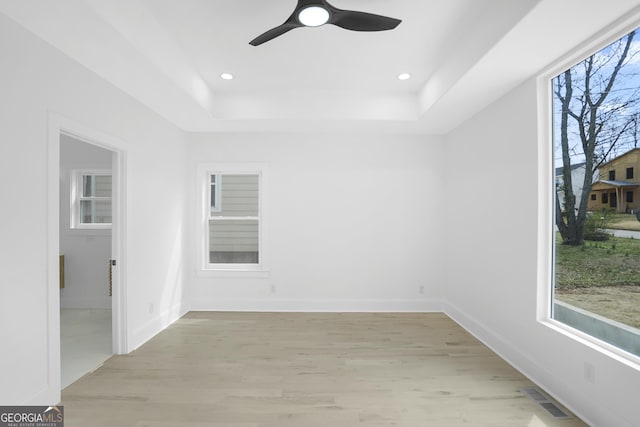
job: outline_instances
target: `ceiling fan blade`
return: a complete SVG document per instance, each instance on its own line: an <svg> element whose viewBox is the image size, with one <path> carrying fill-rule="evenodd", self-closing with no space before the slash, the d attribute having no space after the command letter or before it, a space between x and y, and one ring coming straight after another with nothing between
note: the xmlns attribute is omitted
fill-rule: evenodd
<svg viewBox="0 0 640 427"><path fill-rule="evenodd" d="M359 31L379 31L390 30L395 28L403 21L393 18L364 12L343 10L332 8L332 17L330 23L339 27L350 30Z"/></svg>
<svg viewBox="0 0 640 427"><path fill-rule="evenodd" d="M254 39L250 43L251 45L256 46L271 40L293 29L303 26L289 20L281 25L277 27L271 29L262 34Z"/></svg>
<svg viewBox="0 0 640 427"><path fill-rule="evenodd" d="M251 45L256 46L260 45L277 37L295 28L306 26L315 26L324 25L324 21L316 23L312 22L306 22L301 16L303 11L310 8L309 12L317 12L317 10L311 11L311 9L324 9L329 19L327 23L332 24L345 29L357 31L381 31L394 29L402 22L401 20L385 16L364 12L338 9L329 3L328 0L297 0L297 4L292 14L283 24L268 31L260 35L250 42Z"/></svg>

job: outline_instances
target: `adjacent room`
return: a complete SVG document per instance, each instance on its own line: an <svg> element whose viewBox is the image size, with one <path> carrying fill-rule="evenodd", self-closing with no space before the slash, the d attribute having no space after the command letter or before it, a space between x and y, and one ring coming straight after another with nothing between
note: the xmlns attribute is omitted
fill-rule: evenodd
<svg viewBox="0 0 640 427"><path fill-rule="evenodd" d="M0 230L3 285L0 289L0 406L63 406L66 426L407 426L638 427L640 386L640 262L637 180L637 121L640 111L640 0L454 0L442 1L270 0L118 0L0 1L0 127L3 131Z"/></svg>
<svg viewBox="0 0 640 427"><path fill-rule="evenodd" d="M111 252L111 197L113 152L74 138L66 134L61 134L60 139L60 266L61 275L60 294L61 364L61 383L63 388L94 369L112 355L112 274L110 262Z"/></svg>

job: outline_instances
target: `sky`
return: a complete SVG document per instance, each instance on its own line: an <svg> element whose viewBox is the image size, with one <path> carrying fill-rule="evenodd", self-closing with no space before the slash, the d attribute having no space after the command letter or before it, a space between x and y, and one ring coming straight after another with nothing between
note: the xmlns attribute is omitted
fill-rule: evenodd
<svg viewBox="0 0 640 427"><path fill-rule="evenodd" d="M629 51L625 64L617 77L613 88L602 107L602 111L612 113L614 117L606 122L610 127L622 123L626 123L635 116L639 119L637 126L632 123L627 125L627 131L618 141L608 157L607 161L633 148L636 144L640 147L640 31L635 36ZM611 74L624 46L625 35L621 41L616 41L594 54L594 68L597 72L593 74L592 82L606 81ZM553 98L554 108L554 127L553 131L555 168L562 166L562 154L560 144L560 102L554 94ZM572 165L584 161L581 142L575 120L570 119L570 139L571 159ZM583 60L571 68L574 94L574 98L578 97L584 93L584 80L586 73ZM576 100L572 105L573 111L579 111L580 102ZM613 135L618 133L609 131L608 135ZM611 144L602 145L606 149ZM553 80L555 90L556 79ZM629 100L633 101L628 105Z"/></svg>

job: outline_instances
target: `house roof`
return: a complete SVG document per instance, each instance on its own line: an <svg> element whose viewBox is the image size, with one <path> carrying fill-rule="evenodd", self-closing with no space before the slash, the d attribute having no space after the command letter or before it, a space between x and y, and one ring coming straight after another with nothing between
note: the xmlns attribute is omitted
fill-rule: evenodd
<svg viewBox="0 0 640 427"><path fill-rule="evenodd" d="M634 148L614 158L607 162L602 164L599 168L603 168L610 164L611 163L633 152L640 150L640 148Z"/></svg>
<svg viewBox="0 0 640 427"><path fill-rule="evenodd" d="M604 180L600 180L595 183L595 184L600 183L608 185L615 187L636 187L640 186L640 184L638 183L624 181Z"/></svg>
<svg viewBox="0 0 640 427"><path fill-rule="evenodd" d="M572 172L573 171L577 169L582 168L585 166L586 162L582 162L577 164L572 164L570 168ZM558 167L556 168L555 169L555 175L558 176L562 175L564 170L564 167Z"/></svg>

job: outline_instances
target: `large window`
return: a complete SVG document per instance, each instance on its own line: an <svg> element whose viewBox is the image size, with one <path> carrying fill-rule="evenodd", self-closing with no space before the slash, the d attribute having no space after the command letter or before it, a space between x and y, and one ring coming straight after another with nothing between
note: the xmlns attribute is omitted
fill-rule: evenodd
<svg viewBox="0 0 640 427"><path fill-rule="evenodd" d="M633 189L640 187L640 180L634 179L633 169L640 166L640 150L637 144L640 133L637 123L640 117L640 37L633 31L559 74L552 80L554 167L562 170L562 185L556 189L554 282L552 296L552 318L584 334L595 342L622 354L640 356L640 221L635 214L639 207L634 204ZM626 171L625 181L616 180L616 170Z"/></svg>
<svg viewBox="0 0 640 427"><path fill-rule="evenodd" d="M261 174L257 172L236 172L210 171L205 174L208 187L206 193L205 256L205 267L211 269L226 269L257 268L261 263L261 205L260 201L261 183Z"/></svg>
<svg viewBox="0 0 640 427"><path fill-rule="evenodd" d="M112 220L112 203L111 199L112 191L112 177L110 171L93 171L75 170L72 172L71 193L71 219L70 223L72 228L96 229L105 228L110 228Z"/></svg>

